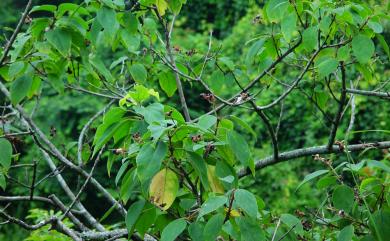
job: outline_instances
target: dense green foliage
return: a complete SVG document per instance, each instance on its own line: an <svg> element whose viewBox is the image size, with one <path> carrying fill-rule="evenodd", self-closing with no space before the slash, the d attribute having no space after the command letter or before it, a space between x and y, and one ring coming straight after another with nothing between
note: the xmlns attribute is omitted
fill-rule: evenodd
<svg viewBox="0 0 390 241"><path fill-rule="evenodd" d="M0 65L1 82L9 91L9 97L3 89L1 94L0 165L0 196L30 196L32 180L36 180L35 196L57 195L67 207L73 200L60 187L46 156L51 156L75 196L81 190L79 198L86 208L108 231L126 230L119 238L153 237L161 240L388 240L390 224L389 159L387 142L390 131L389 98L354 94L350 89L369 90L386 95L388 91L390 50L385 40L389 40L388 4L378 1L297 0L239 1L142 0L138 1L85 0L69 3L35 2L7 57ZM62 217L63 213L51 204L35 202L15 202L4 210L9 214L35 224L53 217ZM29 240L71 240L64 231L46 225L39 229L27 232L15 224L1 224L0 240ZM13 32L24 6L15 0L0 22L4 45ZM283 160L282 151L325 145L322 151ZM83 185L89 177L77 174L76 168L83 168L109 191L107 195L93 185ZM24 109L46 135L47 142L20 112L19 107ZM65 226L83 233L67 216L63 221ZM99 111L100 115L87 124L92 116ZM49 142L54 144L61 154L57 154ZM188 107L183 108L183 96ZM25 132L22 136L11 134Z"/></svg>

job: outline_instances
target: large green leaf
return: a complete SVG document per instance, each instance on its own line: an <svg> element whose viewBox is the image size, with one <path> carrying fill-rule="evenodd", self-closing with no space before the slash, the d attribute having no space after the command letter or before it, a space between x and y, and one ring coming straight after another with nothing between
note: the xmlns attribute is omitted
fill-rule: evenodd
<svg viewBox="0 0 390 241"><path fill-rule="evenodd" d="M167 95L168 97L172 97L174 93L175 93L177 89L175 77L173 73L169 72L163 72L159 74L159 82L160 86Z"/></svg>
<svg viewBox="0 0 390 241"><path fill-rule="evenodd" d="M257 201L255 196L250 192L246 190L242 189L237 189L234 193L234 200L235 204L243 210L249 216L255 219L256 219L258 211Z"/></svg>
<svg viewBox="0 0 390 241"><path fill-rule="evenodd" d="M353 237L354 233L354 227L351 225L349 225L347 226L342 229L337 237L337 241L351 241Z"/></svg>
<svg viewBox="0 0 390 241"><path fill-rule="evenodd" d="M135 82L140 83L144 83L146 80L147 76L147 72L145 68L142 64L138 63L131 65L129 68L130 73L133 78Z"/></svg>
<svg viewBox="0 0 390 241"><path fill-rule="evenodd" d="M207 172L207 167L205 162L202 158L202 157L195 153L188 153L189 159L190 162L195 171L199 176L202 184L205 188L205 189L209 189L209 186Z"/></svg>
<svg viewBox="0 0 390 241"><path fill-rule="evenodd" d="M291 13L284 17L281 23L281 29L284 39L288 42L290 42L292 38L294 33L297 29L297 24L296 26L297 18L295 12L291 12Z"/></svg>
<svg viewBox="0 0 390 241"><path fill-rule="evenodd" d="M352 43L352 49L353 53L356 58L360 63L364 64L368 63L375 51L375 47L373 42L370 38L365 35L361 34L360 34L353 38Z"/></svg>
<svg viewBox="0 0 390 241"><path fill-rule="evenodd" d="M260 39L253 43L251 47L250 47L246 56L245 64L250 65L254 63L255 57L263 47L265 41L262 39Z"/></svg>
<svg viewBox="0 0 390 241"><path fill-rule="evenodd" d="M11 97L11 101L13 105L16 105L26 97L31 87L33 78L29 75L25 75L15 80L12 85L10 91Z"/></svg>
<svg viewBox="0 0 390 241"><path fill-rule="evenodd" d="M340 185L335 188L333 192L332 197L333 206L338 209L340 210L344 210L346 212L350 212L354 203L354 191L349 187L345 185Z"/></svg>
<svg viewBox="0 0 390 241"><path fill-rule="evenodd" d="M103 7L97 12L97 16L96 17L100 24L104 29L106 31L110 38L113 38L115 35L119 27L119 24L117 20L116 19L116 14L114 10L110 8L104 7Z"/></svg>
<svg viewBox="0 0 390 241"><path fill-rule="evenodd" d="M214 197L210 197L206 202L205 201L202 205L199 212L198 219L209 213L210 213L225 205L227 203L228 199L224 196L218 196Z"/></svg>
<svg viewBox="0 0 390 241"><path fill-rule="evenodd" d="M162 232L161 237L161 241L173 241L183 232L186 227L187 224L185 220L183 219L178 219L173 221L166 226Z"/></svg>
<svg viewBox="0 0 390 241"><path fill-rule="evenodd" d="M64 29L60 28L56 28L56 29L48 31L45 35L49 43L55 48L65 57L66 57L70 54L70 50L72 41L72 38L70 32Z"/></svg>
<svg viewBox="0 0 390 241"><path fill-rule="evenodd" d="M191 223L188 228L189 235L193 241L203 241L204 239L203 233L204 227L204 225L202 223L198 222L193 222L195 223Z"/></svg>
<svg viewBox="0 0 390 241"><path fill-rule="evenodd" d="M243 166L248 167L251 169L252 173L254 173L254 162L251 156L251 153L248 145L245 139L241 135L234 131L229 131L227 134L227 140L229 144L229 145L236 157L241 163Z"/></svg>
<svg viewBox="0 0 390 241"><path fill-rule="evenodd" d="M288 9L289 5L289 1L287 0L271 0L267 2L266 7L266 12L268 19L272 22L279 22L284 16Z"/></svg>
<svg viewBox="0 0 390 241"><path fill-rule="evenodd" d="M167 153L167 145L163 142L158 142L155 148L150 142L144 145L141 149L139 153L136 158L137 168L137 173L141 183L144 183L152 178L160 169L162 161L165 157Z"/></svg>
<svg viewBox="0 0 390 241"><path fill-rule="evenodd" d="M280 220L285 224L291 229L297 233L297 234L302 235L303 235L304 232L303 227L300 220L294 216L290 214L282 214Z"/></svg>
<svg viewBox="0 0 390 241"><path fill-rule="evenodd" d="M241 217L237 218L237 222L239 226L241 235L241 240L250 241L261 241L266 240L265 237L264 233L261 228L258 222L255 220L251 218L247 217L243 216L245 217Z"/></svg>
<svg viewBox="0 0 390 241"><path fill-rule="evenodd" d="M134 226L136 222L141 214L146 202L145 200L141 199L136 202L132 204L128 210L125 221L128 232L129 237L130 237L133 231Z"/></svg>
<svg viewBox="0 0 390 241"><path fill-rule="evenodd" d="M389 230L390 224L390 211L388 210L384 210L380 209L375 212L372 216L373 220L371 220L375 223L370 222L370 227L372 231L372 232L378 239L376 240L381 240L383 241L387 240L390 236L390 228Z"/></svg>
<svg viewBox="0 0 390 241"><path fill-rule="evenodd" d="M205 130L209 129L210 128L217 123L217 118L213 115L204 115L200 117L198 122L198 126Z"/></svg>
<svg viewBox="0 0 390 241"><path fill-rule="evenodd" d="M206 224L204 230L204 240L207 241L215 241L219 233L222 228L223 223L224 219L224 215L220 214L217 214L210 218L210 219Z"/></svg>
<svg viewBox="0 0 390 241"><path fill-rule="evenodd" d="M334 71L335 71L338 65L338 61L334 58L329 56L324 56L315 61L315 66L318 70L319 76L321 78L325 77L332 73Z"/></svg>
<svg viewBox="0 0 390 241"><path fill-rule="evenodd" d="M114 79L111 73L105 65L100 57L96 55L95 55L91 57L90 58L89 60L92 65L107 81L112 82Z"/></svg>
<svg viewBox="0 0 390 241"><path fill-rule="evenodd" d="M305 50L310 51L314 50L316 47L318 43L318 38L317 34L318 32L318 28L314 26L313 26L304 30L303 34L302 35L302 45Z"/></svg>
<svg viewBox="0 0 390 241"><path fill-rule="evenodd" d="M0 138L0 164L4 169L8 170L11 164L12 154L12 146L10 142L6 139L2 138Z"/></svg>

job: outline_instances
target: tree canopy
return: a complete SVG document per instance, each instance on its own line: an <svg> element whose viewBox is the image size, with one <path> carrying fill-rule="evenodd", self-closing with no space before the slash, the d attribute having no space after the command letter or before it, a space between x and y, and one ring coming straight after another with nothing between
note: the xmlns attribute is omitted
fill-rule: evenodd
<svg viewBox="0 0 390 241"><path fill-rule="evenodd" d="M162 240L206 240L269 241L292 240L371 240L386 241L390 234L390 178L389 62L390 4L381 1L291 0L244 1L186 0L97 0L45 2L28 0L25 4L8 5L9 11L0 23L2 33L0 55L0 228L0 240Z"/></svg>

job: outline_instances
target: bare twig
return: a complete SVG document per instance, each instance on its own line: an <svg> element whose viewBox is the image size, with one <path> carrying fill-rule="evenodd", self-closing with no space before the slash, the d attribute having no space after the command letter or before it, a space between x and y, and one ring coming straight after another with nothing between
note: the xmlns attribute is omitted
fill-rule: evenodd
<svg viewBox="0 0 390 241"><path fill-rule="evenodd" d="M343 109L345 105L346 99L346 78L345 67L343 62L340 62L341 73L342 77L341 81L342 81L341 97L340 98L338 111L335 117L334 118L332 125L332 128L329 137L329 139L327 147L331 150L334 143L338 127L340 123L342 116Z"/></svg>
<svg viewBox="0 0 390 241"><path fill-rule="evenodd" d="M20 19L10 39L5 46L3 55L0 60L0 66L2 66L4 62L7 57L10 50L19 32L20 32L23 25L24 24L27 17L32 4L32 0L29 0L27 3L24 11L21 18Z"/></svg>

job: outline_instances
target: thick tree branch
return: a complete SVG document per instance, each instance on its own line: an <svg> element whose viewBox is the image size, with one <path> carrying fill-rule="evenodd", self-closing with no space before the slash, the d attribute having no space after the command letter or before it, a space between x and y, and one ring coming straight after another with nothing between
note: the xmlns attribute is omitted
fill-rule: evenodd
<svg viewBox="0 0 390 241"><path fill-rule="evenodd" d="M387 99L390 99L390 92L382 92L372 91L364 90L352 89L348 88L347 87L346 92L354 94L362 95L367 96L374 96Z"/></svg>
<svg viewBox="0 0 390 241"><path fill-rule="evenodd" d="M255 169L257 170L282 162L290 160L314 155L319 154L324 154L341 153L344 151L357 152L368 148L385 149L390 148L390 141L383 141L381 142L375 142L369 143L348 145L343 148L338 145L333 145L330 151L327 146L328 145L310 147L308 148L297 149L290 151L284 152L279 154L279 159L275 160L273 156L270 156L263 159L259 160L255 163ZM247 168L245 168L240 170L237 174L239 178L249 175L252 172Z"/></svg>

